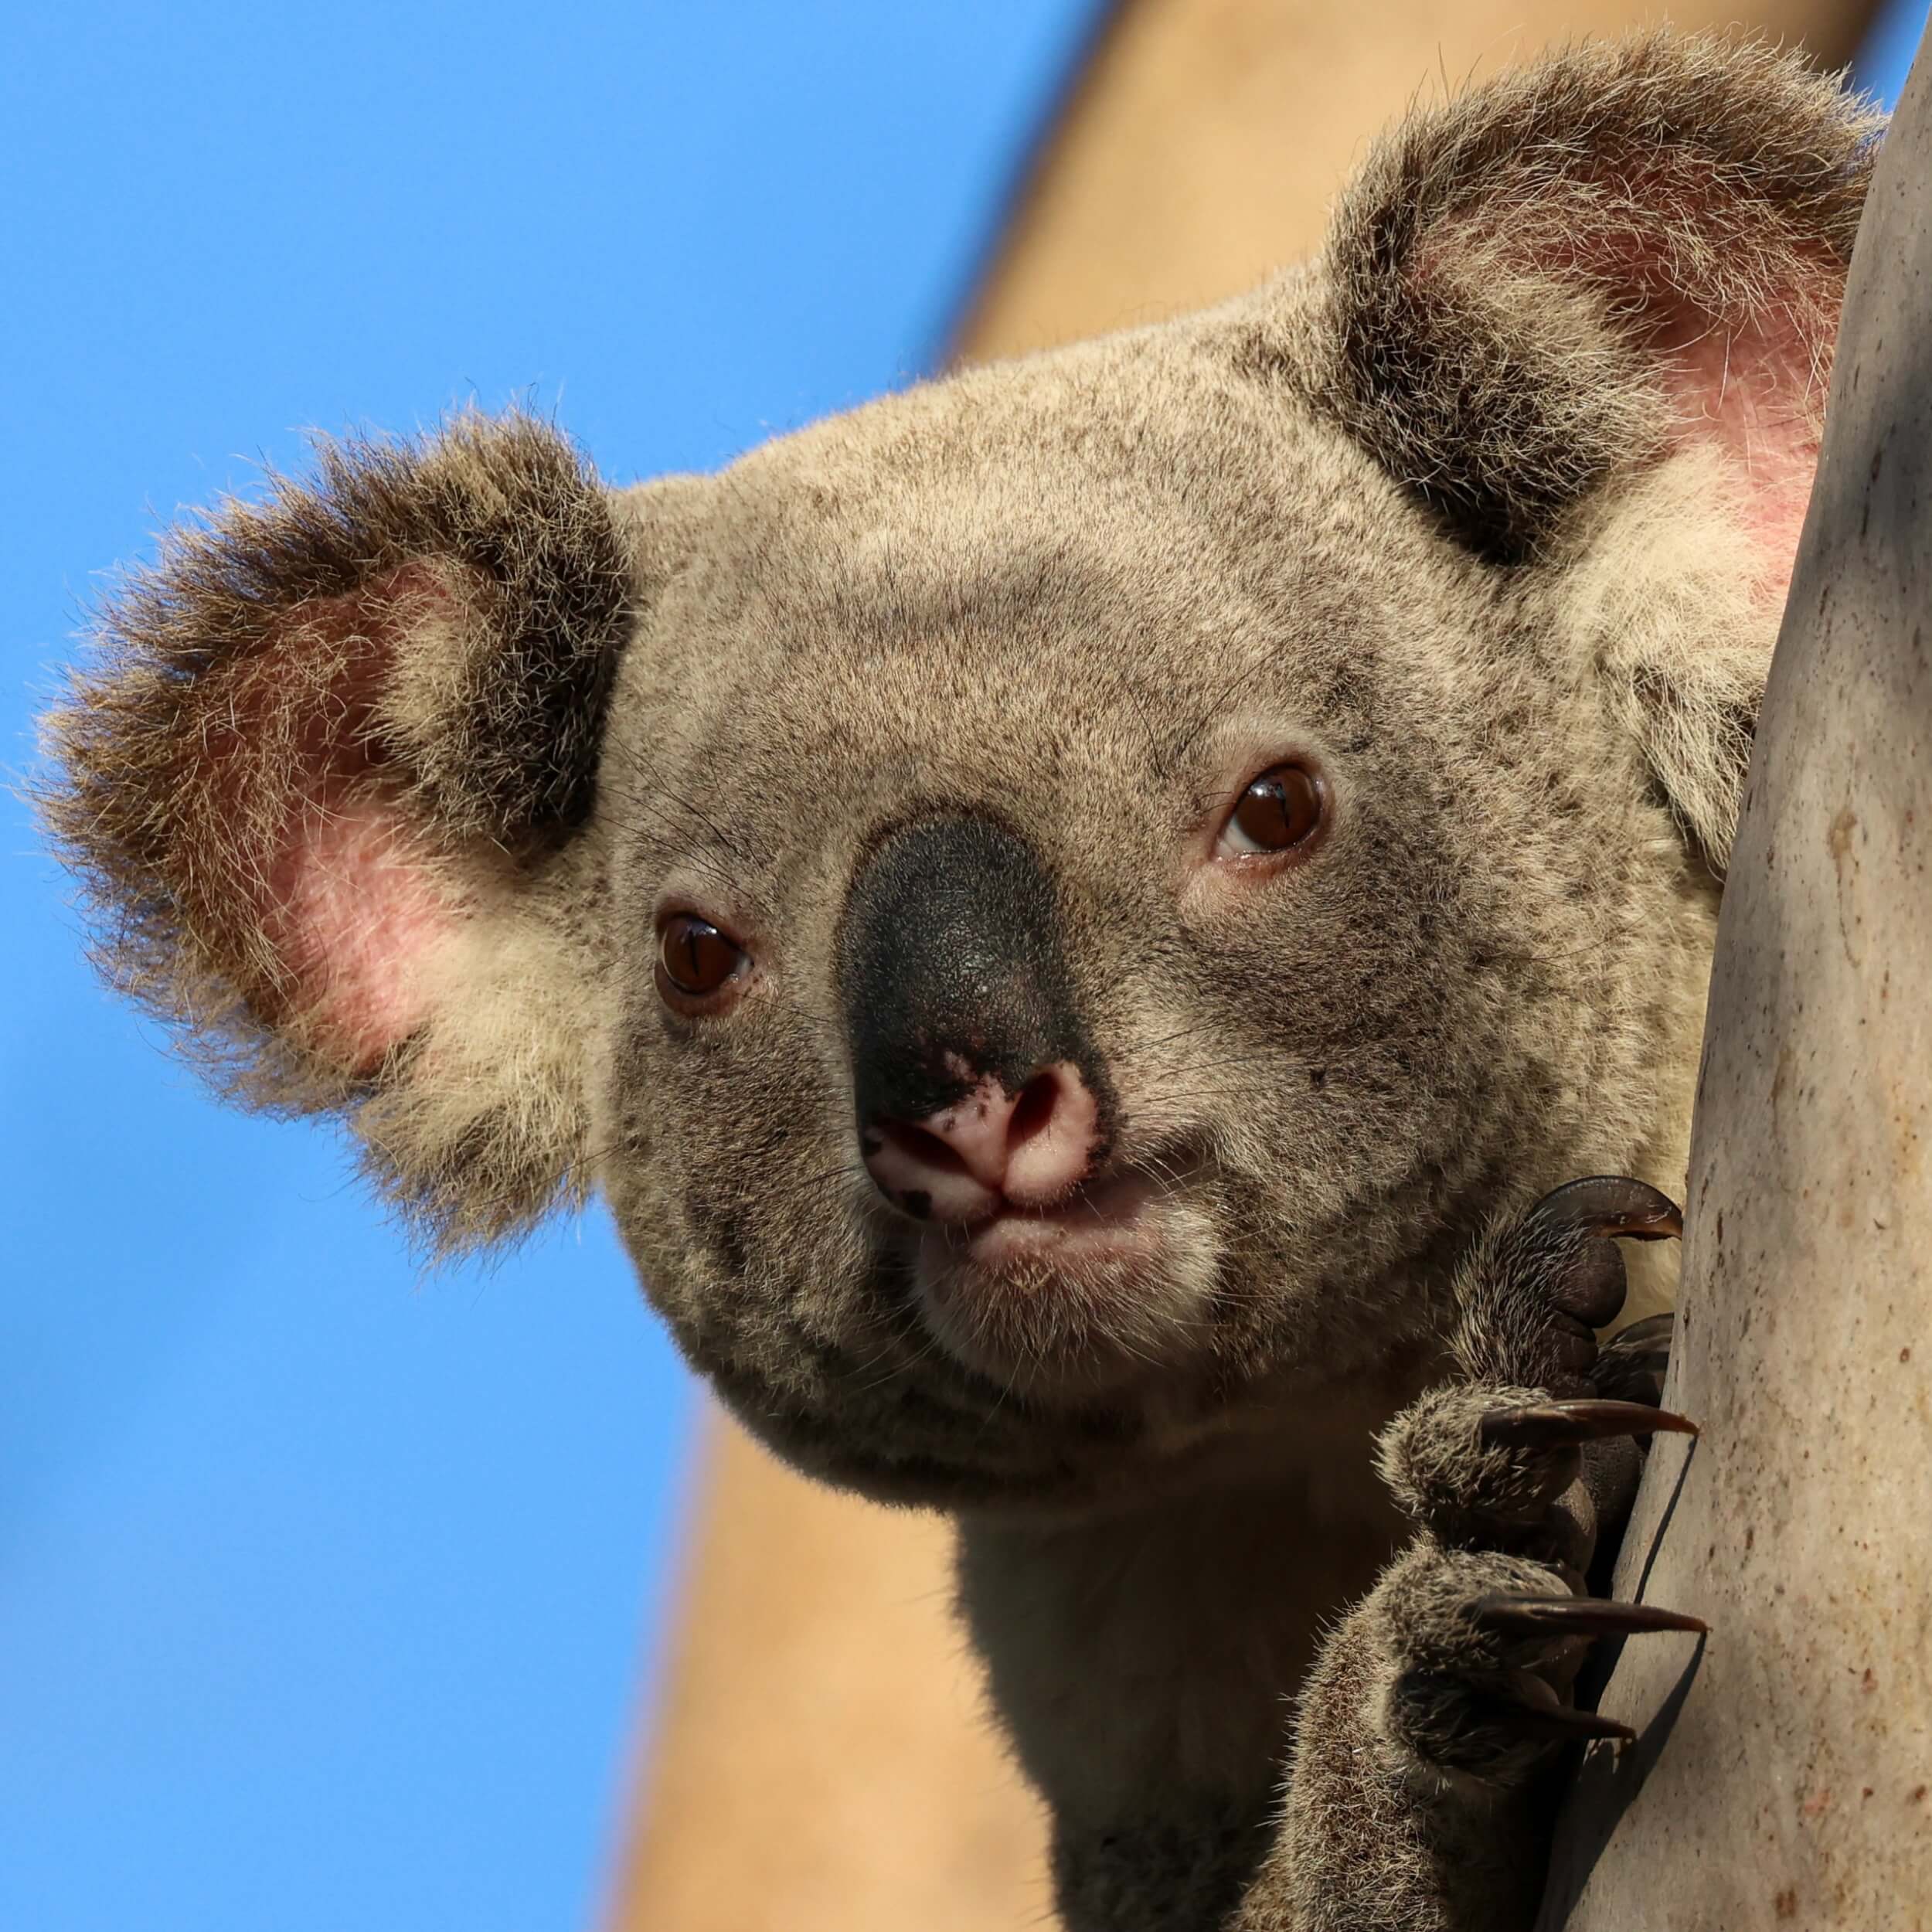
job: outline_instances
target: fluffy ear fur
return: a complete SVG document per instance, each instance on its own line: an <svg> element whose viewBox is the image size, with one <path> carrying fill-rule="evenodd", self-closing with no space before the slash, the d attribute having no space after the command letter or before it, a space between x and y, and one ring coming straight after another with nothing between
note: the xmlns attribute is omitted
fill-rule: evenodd
<svg viewBox="0 0 1932 1932"><path fill-rule="evenodd" d="M1879 123L1860 103L1791 55L1657 33L1570 51L1406 121L1376 149L1339 206L1325 256L1333 406L1355 435L1472 550L1502 565L1573 561L1594 537L1628 556L1662 540L1696 580L1716 575L1752 583L1771 620L1748 641L1706 628L1703 648L1685 651L1681 628L1649 621L1605 581L1605 669L1659 782L1686 828L1720 868L1734 819L1768 652L1811 486L1838 312ZM1649 527L1608 532L1597 512L1614 500ZM1644 480L1668 468L1667 487Z"/></svg>
<svg viewBox="0 0 1932 1932"><path fill-rule="evenodd" d="M323 444L312 483L278 479L264 502L236 502L165 539L156 564L128 578L100 616L97 663L78 673L47 726L56 773L40 797L46 822L100 915L102 962L112 978L183 1030L226 1087L258 1106L349 1115L379 1182L448 1246L493 1238L536 1217L573 1182L583 1132L581 1037L572 1023L590 863L573 838L593 802L606 696L641 593L636 558L604 489L563 437L531 418L464 417L425 441Z"/></svg>

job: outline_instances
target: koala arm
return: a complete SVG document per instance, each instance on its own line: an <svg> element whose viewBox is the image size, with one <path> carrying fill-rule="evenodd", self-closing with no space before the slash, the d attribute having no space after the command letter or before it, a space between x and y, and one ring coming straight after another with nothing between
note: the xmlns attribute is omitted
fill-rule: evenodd
<svg viewBox="0 0 1932 1932"><path fill-rule="evenodd" d="M1605 1179L1573 1182L1485 1237L1458 1280L1458 1379L1425 1393L1385 1432L1379 1461L1392 1491L1418 1526L1415 1538L1328 1640L1303 1689L1283 1813L1273 1847L1232 1923L1233 1932L1499 1932L1531 1925L1542 1891L1562 1744L1630 1738L1627 1728L1572 1703L1573 1687L1589 1645L1598 1635L1702 1631L1699 1621L1650 1605L1600 1600L1583 1594L1587 1573L1603 1574L1641 1472L1638 1438L1691 1425L1657 1406L1670 1318L1639 1324L1599 1351L1592 1333L1621 1312L1626 1283L1613 1237L1659 1239L1679 1225L1672 1204L1640 1183Z"/></svg>
<svg viewBox="0 0 1932 1932"><path fill-rule="evenodd" d="M1550 1801L1541 1787L1496 1789L1406 1774L1383 1720L1400 1640L1387 1627L1383 1604L1371 1597L1336 1627L1301 1695L1293 1766L1281 1819L1270 1853L1231 1924L1230 1932L1362 1932L1383 1927L1414 1932L1480 1932L1529 1923L1541 1888Z"/></svg>

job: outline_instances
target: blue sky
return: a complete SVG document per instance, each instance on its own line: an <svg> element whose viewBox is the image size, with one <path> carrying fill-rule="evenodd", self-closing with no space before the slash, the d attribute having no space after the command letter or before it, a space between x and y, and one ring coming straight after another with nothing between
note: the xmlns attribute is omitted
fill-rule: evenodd
<svg viewBox="0 0 1932 1932"><path fill-rule="evenodd" d="M1895 104L1926 28L1928 11L1927 0L1886 0L1876 12L1856 65L1860 85L1889 106Z"/></svg>
<svg viewBox="0 0 1932 1932"><path fill-rule="evenodd" d="M692 1401L600 1215L560 1229L501 1265L421 1277L325 1133L223 1114L86 973L63 886L13 801L0 798L0 1175L7 1233L0 1300L0 1924L46 1932L325 1932L580 1927L603 1886L635 1708L658 1628ZM1094 0L798 1L278 9L170 3L13 9L0 84L0 245L9 270L0 435L10 455L0 566L10 671L0 689L0 761L28 764L29 724L107 564L140 554L172 511L301 458L302 426L413 427L467 398L553 406L614 477L716 465L751 442L905 379L925 366L992 233L1007 185L1098 11ZM1906 36L1869 76L1893 83Z"/></svg>
<svg viewBox="0 0 1932 1932"><path fill-rule="evenodd" d="M316 1932L448 1926L529 1932L584 1925L600 1893L665 1590L692 1401L598 1213L495 1267L422 1277L325 1133L223 1114L85 971L63 889L13 801L0 801L0 1181L6 1208L0 1297L0 1924L40 1932ZM413 427L467 398L553 406L613 477L716 465L762 437L904 380L925 366L993 230L1002 197L1090 24L1090 0L609 4L250 7L168 3L12 9L0 89L0 246L9 267L0 436L11 455L0 567L9 654L0 758L16 770L30 757L29 718L108 564L138 555L175 510L301 458L303 426Z"/></svg>

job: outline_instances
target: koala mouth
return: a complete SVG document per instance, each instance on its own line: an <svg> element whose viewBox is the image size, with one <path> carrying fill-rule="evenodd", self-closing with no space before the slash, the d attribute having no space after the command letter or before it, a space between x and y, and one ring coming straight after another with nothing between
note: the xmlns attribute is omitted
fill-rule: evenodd
<svg viewBox="0 0 1932 1932"><path fill-rule="evenodd" d="M1151 1177L1128 1170L1090 1185L1049 1206L1031 1207L1004 1202L993 1214L957 1232L938 1231L942 1241L978 1267L995 1270L1013 1262L1049 1262L1056 1256L1077 1270L1085 1257L1151 1253L1157 1242L1150 1208L1156 1192Z"/></svg>
<svg viewBox="0 0 1932 1932"><path fill-rule="evenodd" d="M1009 1205L964 1227L927 1226L918 1233L911 1273L920 1317L938 1345L964 1366L1036 1399L1087 1399L1117 1393L1175 1369L1199 1349L1215 1291L1219 1246L1203 1206L1185 1183L1129 1166L1100 1176L1054 1205L1035 1208Z"/></svg>

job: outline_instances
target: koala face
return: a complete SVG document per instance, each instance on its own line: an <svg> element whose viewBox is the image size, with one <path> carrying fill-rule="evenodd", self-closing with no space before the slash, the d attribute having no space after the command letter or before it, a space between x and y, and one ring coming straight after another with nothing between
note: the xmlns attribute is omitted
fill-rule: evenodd
<svg viewBox="0 0 1932 1932"><path fill-rule="evenodd" d="M596 1185L685 1349L750 1423L802 1466L884 1495L972 1505L1077 1502L1151 1481L1343 1381L1428 1349L1452 1266L1491 1213L1592 1169L1678 1179L1715 898L1815 449L1837 299L1869 170L1871 122L1790 60L1666 36L1577 51L1411 118L1369 158L1319 260L1208 315L926 386L771 444L719 474L610 491L548 425L464 417L427 443L325 447L318 474L179 534L103 614L104 655L53 719L47 822L92 890L115 977L173 1020L243 1099L348 1116L376 1181L448 1246L495 1239Z"/></svg>
<svg viewBox="0 0 1932 1932"><path fill-rule="evenodd" d="M1070 1485L1316 1373L1381 1361L1429 1328L1443 1272L1499 1194L1623 1151L1682 985L1628 984L1631 919L1671 921L1683 852L1583 665L1538 644L1536 621L1312 406L1240 372L1238 321L1178 344L1164 332L906 396L765 450L710 487L696 569L666 585L620 675L598 815L609 832L612 1032L600 1104L600 1177L646 1282L696 1361L787 1452L870 1487L981 1497Z"/></svg>

